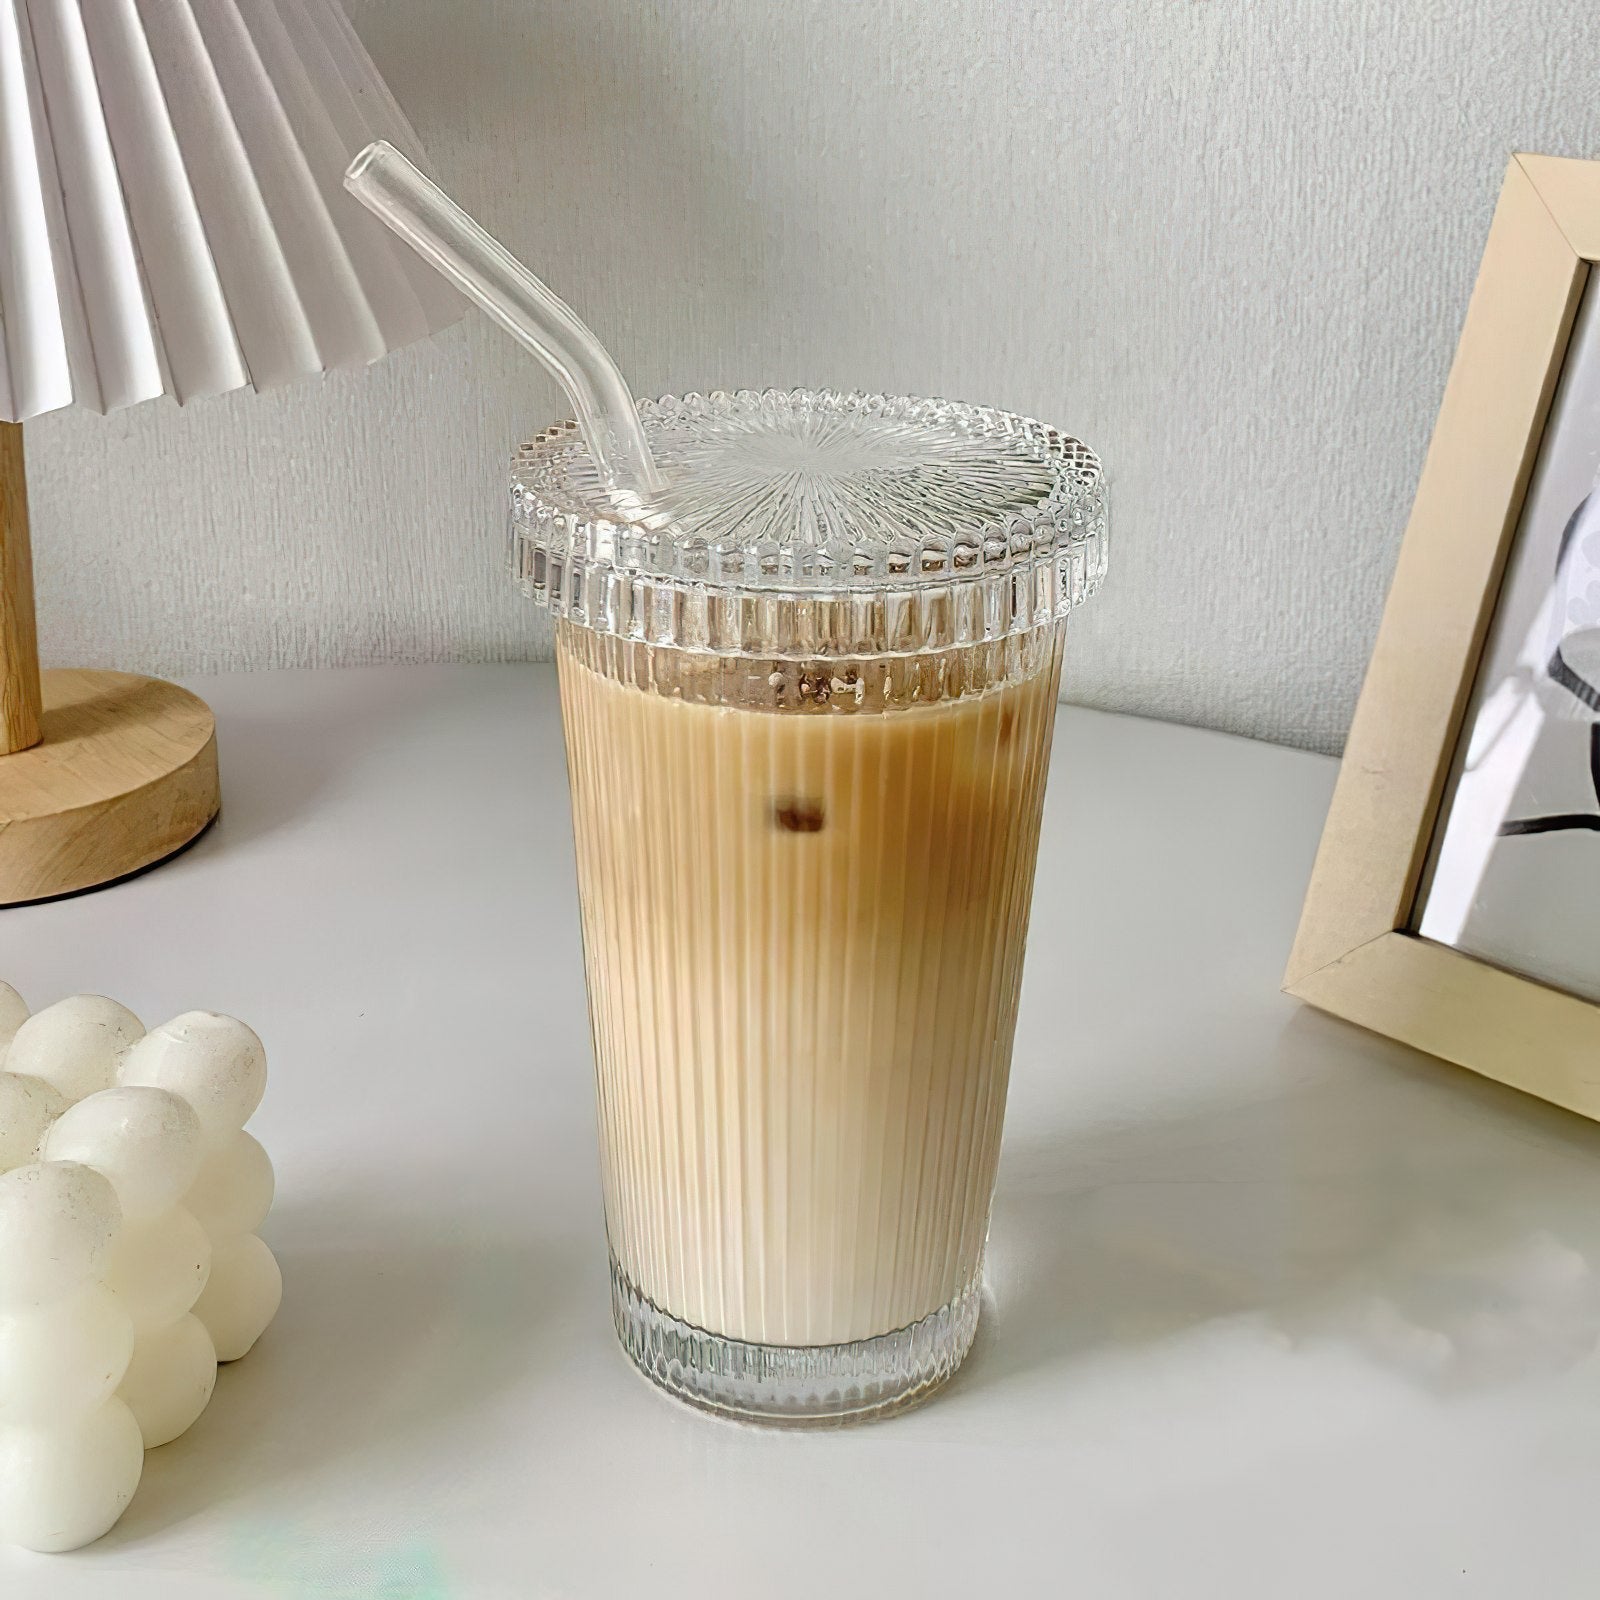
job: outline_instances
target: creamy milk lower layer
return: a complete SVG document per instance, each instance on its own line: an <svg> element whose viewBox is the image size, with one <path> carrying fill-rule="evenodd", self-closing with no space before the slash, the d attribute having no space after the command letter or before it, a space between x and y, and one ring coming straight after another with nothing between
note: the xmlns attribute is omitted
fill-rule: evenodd
<svg viewBox="0 0 1600 1600"><path fill-rule="evenodd" d="M901 1328L944 1306L972 1280L981 1256L997 1159L1057 684L1056 657L1027 679L970 698L875 713L741 709L692 703L603 677L564 646L559 654L597 1076L606 1216L612 1251L637 1288L664 1311L714 1333L765 1344L808 1345L854 1341Z"/></svg>

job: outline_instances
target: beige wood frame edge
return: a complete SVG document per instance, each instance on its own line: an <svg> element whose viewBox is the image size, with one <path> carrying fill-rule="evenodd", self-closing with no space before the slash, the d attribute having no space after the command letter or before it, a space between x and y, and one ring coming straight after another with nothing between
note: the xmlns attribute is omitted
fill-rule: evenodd
<svg viewBox="0 0 1600 1600"><path fill-rule="evenodd" d="M1589 266L1600 258L1600 162L1518 154L1508 167L1349 738L1285 980L1285 990L1310 1004L1592 1117L1600 1118L1600 1007L1410 934L1407 926L1505 565Z"/></svg>

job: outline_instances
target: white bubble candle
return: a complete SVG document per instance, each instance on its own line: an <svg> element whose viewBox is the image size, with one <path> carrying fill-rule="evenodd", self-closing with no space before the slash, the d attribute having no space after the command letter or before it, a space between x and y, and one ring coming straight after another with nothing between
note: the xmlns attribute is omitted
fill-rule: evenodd
<svg viewBox="0 0 1600 1600"><path fill-rule="evenodd" d="M144 1450L169 1442L189 1428L212 1398L218 1363L246 1355L276 1313L283 1289L276 1260L257 1232L273 1200L273 1171L265 1150L244 1128L266 1088L266 1055L254 1031L232 1017L189 1012L147 1033L132 1012L103 996L76 995L31 1015L14 990L0 982L0 1542L57 1552L89 1543L112 1527L138 1488Z"/></svg>

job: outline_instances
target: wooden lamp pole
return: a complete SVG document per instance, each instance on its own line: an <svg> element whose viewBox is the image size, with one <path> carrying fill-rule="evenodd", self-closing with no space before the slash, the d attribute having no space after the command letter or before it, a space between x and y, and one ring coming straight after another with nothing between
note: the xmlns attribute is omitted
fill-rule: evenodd
<svg viewBox="0 0 1600 1600"><path fill-rule="evenodd" d="M21 424L0 422L0 755L8 755L35 746L41 739L41 695Z"/></svg>
<svg viewBox="0 0 1600 1600"><path fill-rule="evenodd" d="M39 670L22 425L0 421L0 906L103 886L163 859L193 840L217 814L219 802L214 721L203 701L177 686L138 675L107 671Z"/></svg>

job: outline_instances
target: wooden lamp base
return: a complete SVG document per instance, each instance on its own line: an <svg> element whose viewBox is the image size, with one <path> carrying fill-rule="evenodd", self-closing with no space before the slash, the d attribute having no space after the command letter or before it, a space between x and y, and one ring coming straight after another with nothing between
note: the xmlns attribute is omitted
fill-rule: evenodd
<svg viewBox="0 0 1600 1600"><path fill-rule="evenodd" d="M22 426L0 420L0 907L67 894L113 882L170 856L197 836L218 813L219 799L214 720L208 706L187 691L161 680L109 670L39 670Z"/></svg>
<svg viewBox="0 0 1600 1600"><path fill-rule="evenodd" d="M218 813L219 795L214 718L205 703L185 689L157 679L113 671L57 670L42 672L42 739L30 747L0 756L0 906L70 893L110 882L158 862L195 838Z"/></svg>

